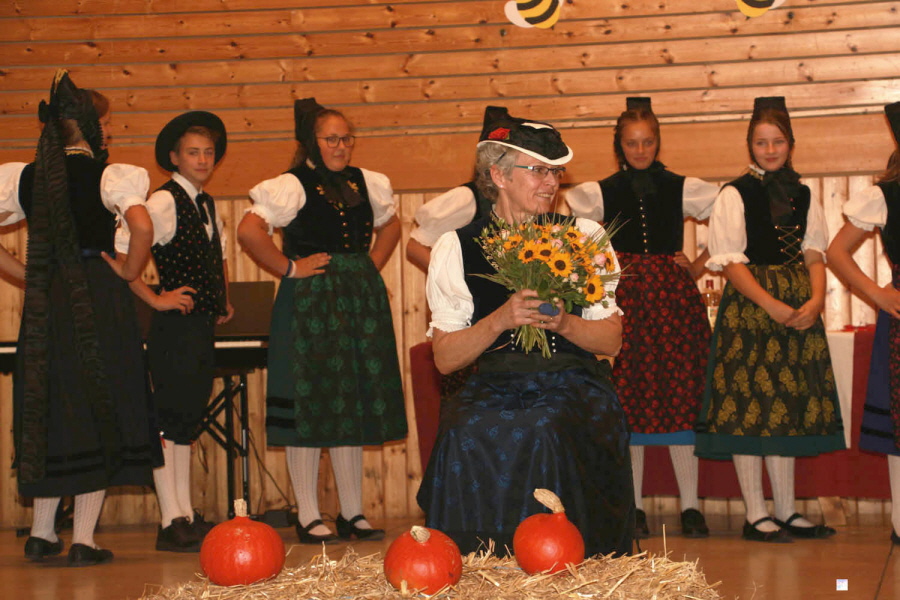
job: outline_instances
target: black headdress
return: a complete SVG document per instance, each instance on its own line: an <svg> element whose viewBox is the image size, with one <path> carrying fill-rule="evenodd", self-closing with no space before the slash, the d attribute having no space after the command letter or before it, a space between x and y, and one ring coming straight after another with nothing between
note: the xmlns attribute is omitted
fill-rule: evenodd
<svg viewBox="0 0 900 600"><path fill-rule="evenodd" d="M649 97L626 97L626 110L633 110L644 109L652 113L651 100Z"/></svg>
<svg viewBox="0 0 900 600"><path fill-rule="evenodd" d="M325 195L331 203L337 205L356 206L363 202L363 198L349 181L350 173L345 169L339 172L332 171L325 166L317 141L315 128L317 119L321 113L328 110L316 102L314 97L296 100L294 105L295 137L305 151L308 160L317 174L323 179Z"/></svg>
<svg viewBox="0 0 900 600"><path fill-rule="evenodd" d="M542 122L523 119L510 116L505 107L488 106L485 111L483 127L478 145L489 143L495 143L512 148L551 165L560 165L568 163L573 158L573 152L563 141L561 135L552 125Z"/></svg>
<svg viewBox="0 0 900 600"><path fill-rule="evenodd" d="M884 109L892 131L896 144L900 147L900 102L896 102L891 104L886 105Z"/></svg>
<svg viewBox="0 0 900 600"><path fill-rule="evenodd" d="M33 483L45 477L47 441L46 415L49 404L49 311L61 309L50 305L50 282L63 288L61 296L69 301L66 309L71 316L75 332L75 343L71 351L80 362L79 374L85 381L84 389L90 391L90 397L84 399L92 408L101 435L107 471L112 473L122 462L114 449L120 445L108 389L104 364L101 360L92 304L70 204L64 144L59 127L60 118L76 120L84 137L94 151L101 154L102 135L89 91L77 88L63 69L56 72L50 93L50 102L41 102L39 116L44 125L36 152L31 213L28 220L29 232L27 249L26 284L22 327L25 365L23 381L22 442L17 450L18 476L21 483Z"/></svg>

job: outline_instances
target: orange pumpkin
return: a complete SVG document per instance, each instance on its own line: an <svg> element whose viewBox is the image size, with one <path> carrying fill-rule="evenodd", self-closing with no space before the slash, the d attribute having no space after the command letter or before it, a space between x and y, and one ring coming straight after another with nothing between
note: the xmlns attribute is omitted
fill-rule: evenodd
<svg viewBox="0 0 900 600"><path fill-rule="evenodd" d="M385 556L384 563L385 576L392 586L404 593L408 590L416 590L432 596L444 587L455 585L460 579L462 571L462 560L458 546L450 537L438 530L413 525L410 531L404 533L392 542Z"/></svg>
<svg viewBox="0 0 900 600"><path fill-rule="evenodd" d="M513 548L517 562L526 573L531 574L542 572L554 573L565 569L568 564L576 565L583 562L585 549L583 538L576 526L567 519L562 503L554 493L545 489L535 489L534 496L539 502L551 510L552 514L542 513L533 515L523 520L516 529L513 540Z"/></svg>
<svg viewBox="0 0 900 600"><path fill-rule="evenodd" d="M279 534L267 524L251 520L248 516L246 502L242 499L237 499L234 504L236 516L232 519L216 525L205 537L201 547L200 556L201 569L212 582L218 585L227 586L251 584L277 575L281 572L285 561L285 551L284 544Z"/></svg>

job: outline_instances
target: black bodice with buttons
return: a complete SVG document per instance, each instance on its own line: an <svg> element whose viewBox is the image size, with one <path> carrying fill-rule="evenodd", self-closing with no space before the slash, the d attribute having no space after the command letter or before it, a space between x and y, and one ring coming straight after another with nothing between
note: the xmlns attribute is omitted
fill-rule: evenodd
<svg viewBox="0 0 900 600"><path fill-rule="evenodd" d="M683 190L685 177L670 172L662 168L653 168L645 173L652 181L654 192L652 197L637 196L630 179L638 173L633 170L620 171L599 183L603 197L604 223L610 223L615 219L621 228L615 233L616 251L640 254L674 254L683 248Z"/></svg>
<svg viewBox="0 0 900 600"><path fill-rule="evenodd" d="M472 319L473 324L491 314L508 300L512 292L503 286L478 276L478 274L492 274L496 272L485 257L479 241L483 229L491 224L491 215L474 221L456 232L460 241L466 283L473 298L474 308ZM564 337L548 331L547 337L552 353L563 352L592 358L593 355L574 344ZM485 352L525 352L514 344L515 330L508 330L500 334ZM538 217L562 221L568 218L561 215L551 213ZM576 305L570 313L579 317L582 313L582 308ZM531 350L540 354L540 350Z"/></svg>
<svg viewBox="0 0 900 600"><path fill-rule="evenodd" d="M884 196L887 208L887 220L885 225L881 231L882 240L887 254L893 265L900 265L900 183L896 182L886 182L877 184L881 189Z"/></svg>
<svg viewBox="0 0 900 600"><path fill-rule="evenodd" d="M808 212L810 207L811 197L809 188L804 185L799 186L800 191L796 197L790 198L791 212L778 223L773 223L769 202L769 197L759 177L754 174L749 173L727 184L736 188L742 197L747 238L747 245L744 253L748 258L750 264L763 265L778 265L793 264L804 260L801 246L806 233Z"/></svg>
<svg viewBox="0 0 900 600"><path fill-rule="evenodd" d="M355 188L365 201L353 207L329 201L325 194L321 177L305 164L287 172L297 177L304 189L306 198L305 203L291 222L283 228L284 240L284 254L290 257L305 257L319 252L338 253L360 253L369 251L373 230L373 210L368 198L367 189L362 171L354 167L346 167L349 174L349 184Z"/></svg>

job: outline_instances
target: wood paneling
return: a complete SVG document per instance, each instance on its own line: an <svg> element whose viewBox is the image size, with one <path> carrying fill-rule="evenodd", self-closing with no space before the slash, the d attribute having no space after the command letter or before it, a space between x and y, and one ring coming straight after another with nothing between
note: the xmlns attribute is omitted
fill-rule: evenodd
<svg viewBox="0 0 900 600"><path fill-rule="evenodd" d="M786 95L798 143L793 163L825 197L833 227L840 226L839 206L882 168L893 146L881 111L883 104L900 99L900 2L864 0L794 0L753 20L739 14L733 0L629 0L571 0L563 5L560 21L551 30L521 29L505 21L502 0L97 0L10 0L0 5L0 162L32 160L39 127L35 114L57 66L68 66L76 83L104 91L113 103L113 160L147 166L155 187L167 177L153 162L153 144L159 128L178 112L193 109L216 110L229 128L229 149L208 189L220 200L230 237L228 267L233 280L272 279L235 245L233 230L248 204L247 192L255 183L286 170L294 149L291 103L296 98L314 96L354 120L359 136L353 163L390 175L396 193L406 243L415 209L434 194L467 180L485 105L507 105L513 114L555 122L576 154L567 174L567 185L606 176L615 169L611 146L612 126L628 95L651 95L662 124L662 160L675 171L724 182L740 174L747 162L746 121L755 95ZM374 517L416 514L415 495L421 475L414 427L407 441L364 450L366 512ZM408 348L425 339L424 275L404 259L402 244L385 269L406 390L410 389ZM253 373L251 417L256 452L251 469L254 511L293 502L282 451L264 447L265 373ZM215 517L224 513L224 454L207 439L196 444L196 503ZM103 522L154 521L157 510L152 493L130 489L111 494ZM3 469L0 478L0 525L23 524L29 514L16 496L14 472ZM841 304L828 307L828 324L869 320L865 305L828 280ZM0 336L10 339L17 331L21 292L0 282ZM338 510L327 451L322 458L320 497L324 512ZM0 243L23 256L25 235L22 227L0 232ZM0 377L0 422L9 423L10 377ZM705 242L706 227L689 225L688 239ZM0 456L12 458L8 431L0 434ZM411 398L407 398L407 417L415 423ZM883 278L883 266L873 264L874 273ZM879 255L878 241L865 252Z"/></svg>

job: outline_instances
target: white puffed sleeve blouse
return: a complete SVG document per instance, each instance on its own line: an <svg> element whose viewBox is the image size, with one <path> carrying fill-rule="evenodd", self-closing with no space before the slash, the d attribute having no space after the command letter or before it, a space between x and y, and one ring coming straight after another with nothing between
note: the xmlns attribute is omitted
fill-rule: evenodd
<svg viewBox="0 0 900 600"><path fill-rule="evenodd" d="M710 257L705 266L712 271L721 271L724 266L733 263L748 264L749 258L744 254L747 244L747 235L744 214L743 198L735 187L727 184L719 193L713 207L709 222L709 245ZM811 190L810 205L807 217L806 231L801 247L801 251L814 250L824 254L828 244L828 239L823 208L815 192Z"/></svg>
<svg viewBox="0 0 900 600"><path fill-rule="evenodd" d="M474 304L472 296L465 282L465 278L462 254L459 238L454 230L442 235L434 245L426 283L426 297L432 313L432 319L427 335L431 336L435 328L449 333L471 327L474 311ZM600 302L583 309L582 318L588 320L600 320L615 314L622 314L613 297L608 299L606 308ZM577 228L586 234L591 235L603 231L603 227L591 219L577 218L575 224ZM618 283L618 279L604 283L607 292L614 292ZM620 272L620 266L616 257L615 272Z"/></svg>
<svg viewBox="0 0 900 600"><path fill-rule="evenodd" d="M248 211L260 217L268 224L270 236L275 228L285 227L292 221L305 204L306 200L305 190L296 176L285 173L276 177L262 182L253 187L249 194L254 203ZM397 213L391 185L388 176L361 168L367 188L369 199L373 209L373 224L376 229L387 223Z"/></svg>

